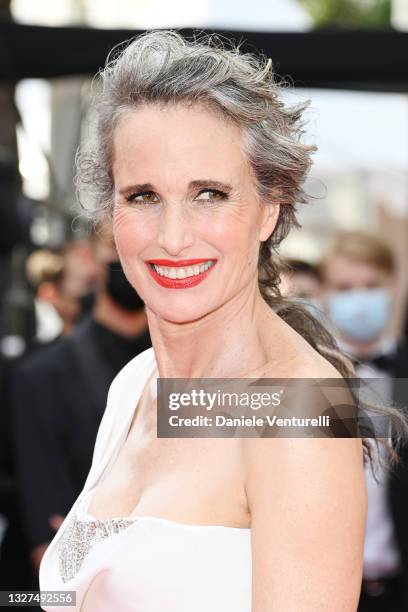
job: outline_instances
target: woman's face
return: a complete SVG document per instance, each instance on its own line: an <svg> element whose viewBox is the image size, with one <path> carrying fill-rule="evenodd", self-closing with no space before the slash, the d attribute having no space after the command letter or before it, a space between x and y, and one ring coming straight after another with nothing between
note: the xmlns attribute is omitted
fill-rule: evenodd
<svg viewBox="0 0 408 612"><path fill-rule="evenodd" d="M251 170L241 150L239 128L201 107L178 104L164 108L148 104L125 115L116 127L113 146L114 214L114 237L125 274L147 306L160 317L175 322L193 321L215 310L235 297L249 295L257 285L257 266L260 241L266 240L274 230L279 210L278 205L260 204L256 198Z"/></svg>

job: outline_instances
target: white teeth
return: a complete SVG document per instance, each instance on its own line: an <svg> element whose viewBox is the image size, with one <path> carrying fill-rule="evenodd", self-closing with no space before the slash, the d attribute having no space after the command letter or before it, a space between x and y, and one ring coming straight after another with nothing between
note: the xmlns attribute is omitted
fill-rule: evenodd
<svg viewBox="0 0 408 612"><path fill-rule="evenodd" d="M215 262L209 261L202 264L186 267L176 267L158 266L154 264L152 265L157 273L162 276L173 279L182 279L200 274L202 273L214 265Z"/></svg>

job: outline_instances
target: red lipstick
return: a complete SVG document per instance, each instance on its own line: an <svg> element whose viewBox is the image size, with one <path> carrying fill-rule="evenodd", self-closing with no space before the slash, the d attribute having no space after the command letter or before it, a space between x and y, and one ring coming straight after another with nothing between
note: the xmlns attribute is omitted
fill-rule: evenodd
<svg viewBox="0 0 408 612"><path fill-rule="evenodd" d="M216 259L210 258L205 259L201 258L202 259L191 259L179 260L157 259L150 259L145 262L153 264L160 266L160 265L170 267L187 267L198 264L203 263L210 261L217 261Z"/></svg>
<svg viewBox="0 0 408 612"><path fill-rule="evenodd" d="M217 259L209 258L199 258L201 259L178 260L156 259L147 260L146 263L149 272L156 282L160 285L167 288L175 288L179 289L192 287L197 285L205 279L216 264ZM173 279L161 275L155 270L151 264L173 268L174 267L187 267L207 262L209 261L213 262L213 265L205 271L196 275L181 279Z"/></svg>

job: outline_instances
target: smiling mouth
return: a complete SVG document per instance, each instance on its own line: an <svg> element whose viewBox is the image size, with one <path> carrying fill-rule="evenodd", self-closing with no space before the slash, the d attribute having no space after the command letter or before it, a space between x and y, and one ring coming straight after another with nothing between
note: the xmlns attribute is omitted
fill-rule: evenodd
<svg viewBox="0 0 408 612"><path fill-rule="evenodd" d="M174 266L174 267L159 265L151 263L148 264L156 273L163 277L171 279L182 279L194 277L205 272L215 265L216 261L214 260L207 260L206 262L189 266Z"/></svg>
<svg viewBox="0 0 408 612"><path fill-rule="evenodd" d="M146 261L147 266L150 273L157 283L163 287L171 289L177 289L194 287L203 281L208 275L217 262L217 259L196 259L194 260L181 260L177 261L165 260L154 260Z"/></svg>

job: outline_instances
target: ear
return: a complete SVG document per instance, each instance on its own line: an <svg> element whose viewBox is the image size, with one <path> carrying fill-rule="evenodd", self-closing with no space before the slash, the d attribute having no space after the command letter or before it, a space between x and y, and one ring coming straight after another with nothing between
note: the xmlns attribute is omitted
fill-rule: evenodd
<svg viewBox="0 0 408 612"><path fill-rule="evenodd" d="M269 238L273 232L277 224L279 216L281 204L277 203L266 202L261 204L262 208L262 218L260 230L260 241L263 242Z"/></svg>

